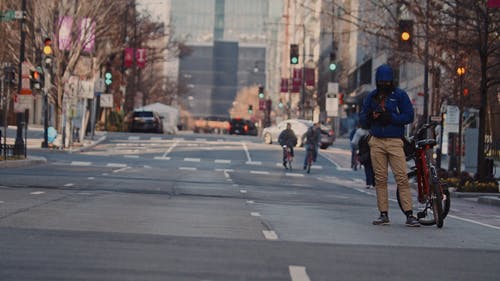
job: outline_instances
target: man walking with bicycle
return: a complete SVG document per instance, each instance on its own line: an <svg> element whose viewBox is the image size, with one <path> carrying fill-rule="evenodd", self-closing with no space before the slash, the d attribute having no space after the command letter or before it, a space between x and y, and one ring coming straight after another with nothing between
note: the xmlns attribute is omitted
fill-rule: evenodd
<svg viewBox="0 0 500 281"><path fill-rule="evenodd" d="M362 126L370 128L371 137L369 142L371 159L375 175L375 183L377 198L377 205L381 215L373 221L373 225L382 225L389 224L388 209L388 190L387 186L388 174L388 165L390 165L396 181L406 218L406 226L420 226L418 220L413 216L411 192L407 175L407 170L406 159L403 148L404 126L413 122L414 116L414 111L410 100L406 92L394 86L393 70L389 65L385 64L378 67L376 71L376 89L365 97L360 115L360 122Z"/></svg>

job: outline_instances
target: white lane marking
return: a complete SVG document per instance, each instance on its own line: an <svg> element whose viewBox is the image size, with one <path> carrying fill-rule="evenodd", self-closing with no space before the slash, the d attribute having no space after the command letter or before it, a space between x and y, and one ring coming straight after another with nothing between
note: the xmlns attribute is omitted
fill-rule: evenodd
<svg viewBox="0 0 500 281"><path fill-rule="evenodd" d="M136 159L140 157L137 155L124 155L124 158L135 158Z"/></svg>
<svg viewBox="0 0 500 281"><path fill-rule="evenodd" d="M155 160L170 160L170 157L158 156L154 157Z"/></svg>
<svg viewBox="0 0 500 281"><path fill-rule="evenodd" d="M115 170L113 170L113 173L116 173L121 172L132 168L129 167L125 167Z"/></svg>
<svg viewBox="0 0 500 281"><path fill-rule="evenodd" d="M230 164L231 162L231 160L217 159L215 159L214 162L215 163Z"/></svg>
<svg viewBox="0 0 500 281"><path fill-rule="evenodd" d="M110 175L108 173L104 173L101 175L105 176Z"/></svg>
<svg viewBox="0 0 500 281"><path fill-rule="evenodd" d="M75 185L73 183L69 183L64 185L66 187L70 187Z"/></svg>
<svg viewBox="0 0 500 281"><path fill-rule="evenodd" d="M96 178L94 177L89 177L86 179L93 180Z"/></svg>
<svg viewBox="0 0 500 281"><path fill-rule="evenodd" d="M247 200L246 203L249 204L253 204L256 203L252 200Z"/></svg>
<svg viewBox="0 0 500 281"><path fill-rule="evenodd" d="M337 167L337 170L340 171L352 171L352 169L350 168Z"/></svg>
<svg viewBox="0 0 500 281"><path fill-rule="evenodd" d="M240 192L244 194L247 193L247 190L240 190Z"/></svg>
<svg viewBox="0 0 500 281"><path fill-rule="evenodd" d="M150 140L162 140L162 137L151 137Z"/></svg>
<svg viewBox="0 0 500 281"><path fill-rule="evenodd" d="M144 168L147 169L151 169L152 167L148 165L144 165Z"/></svg>
<svg viewBox="0 0 500 281"><path fill-rule="evenodd" d="M286 176L297 177L304 177L304 174L294 173L285 173Z"/></svg>
<svg viewBox="0 0 500 281"><path fill-rule="evenodd" d="M448 217L452 217L452 218L475 224L483 226L494 229L499 230L500 230L500 227L484 223L479 222L474 220L460 217L448 214Z"/></svg>
<svg viewBox="0 0 500 281"><path fill-rule="evenodd" d="M262 216L259 214L261 213L255 212L251 212L251 214L250 212L251 216L258 217Z"/></svg>
<svg viewBox="0 0 500 281"><path fill-rule="evenodd" d="M109 163L105 166L108 167L123 168L127 167L127 164L115 163Z"/></svg>
<svg viewBox="0 0 500 281"><path fill-rule="evenodd" d="M251 165L262 165L262 162L260 161L248 161L244 164Z"/></svg>
<svg viewBox="0 0 500 281"><path fill-rule="evenodd" d="M223 169L217 168L219 169L215 169L215 171L222 172L234 172L234 170L232 169Z"/></svg>
<svg viewBox="0 0 500 281"><path fill-rule="evenodd" d="M264 230L262 231L264 236L267 240L277 240L278 238L277 234L273 231Z"/></svg>
<svg viewBox="0 0 500 281"><path fill-rule="evenodd" d="M250 154L246 145L243 141L242 144L242 145L246 155L247 159L247 163L252 162L252 160L250 156Z"/></svg>
<svg viewBox="0 0 500 281"><path fill-rule="evenodd" d="M70 165L75 166L89 166L93 163L89 162L75 161L72 161Z"/></svg>
<svg viewBox="0 0 500 281"><path fill-rule="evenodd" d="M224 173L225 178L230 178L230 173L229 175L228 171L225 170Z"/></svg>
<svg viewBox="0 0 500 281"><path fill-rule="evenodd" d="M129 135L128 140L138 140L141 138L138 136L130 136Z"/></svg>
<svg viewBox="0 0 500 281"><path fill-rule="evenodd" d="M202 160L199 158L184 158L184 161L191 162L199 162Z"/></svg>
<svg viewBox="0 0 500 281"><path fill-rule="evenodd" d="M180 140L178 139L176 139L173 145L170 147L169 148L162 156L162 158L168 158L166 157L174 148L175 147L176 147ZM155 159L157 159L156 156ZM183 140L182 138L181 140Z"/></svg>
<svg viewBox="0 0 500 281"><path fill-rule="evenodd" d="M320 165L313 165L312 164L311 169L317 169L321 170L324 168Z"/></svg>
<svg viewBox="0 0 500 281"><path fill-rule="evenodd" d="M198 169L194 167L179 167L179 170L184 170L195 171Z"/></svg>
<svg viewBox="0 0 500 281"><path fill-rule="evenodd" d="M270 173L271 172L265 171L255 171L251 170L250 173L253 174L269 175Z"/></svg>
<svg viewBox="0 0 500 281"><path fill-rule="evenodd" d="M310 279L306 271L306 268L302 266L300 266L290 265L289 268L290 276L292 280L293 281L310 281Z"/></svg>
<svg viewBox="0 0 500 281"><path fill-rule="evenodd" d="M0 204L5 203L4 201L0 201Z"/></svg>
<svg viewBox="0 0 500 281"><path fill-rule="evenodd" d="M32 192L29 194L34 195L38 195L46 193L42 191L34 191L36 192Z"/></svg>

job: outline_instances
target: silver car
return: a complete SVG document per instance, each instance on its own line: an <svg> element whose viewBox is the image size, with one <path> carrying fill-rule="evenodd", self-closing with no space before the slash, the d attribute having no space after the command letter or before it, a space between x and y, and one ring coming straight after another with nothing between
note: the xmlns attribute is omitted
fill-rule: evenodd
<svg viewBox="0 0 500 281"><path fill-rule="evenodd" d="M299 119L289 119L281 122L276 125L264 128L262 133L263 141L267 144L277 143L279 135L286 127L287 123L290 123L294 132L297 137L297 146L301 147L304 143L306 138L306 133L309 127L313 126L313 122L309 120ZM320 148L325 149L332 145L335 139L335 135L333 130L324 125L321 125L321 135Z"/></svg>
<svg viewBox="0 0 500 281"><path fill-rule="evenodd" d="M276 125L264 128L262 134L264 142L268 144L274 143L278 141L279 134L285 129L286 129L287 123L290 123L294 132L297 137L297 146L303 146L304 141L306 133L309 127L313 126L313 122L309 120L299 119L289 119L281 122Z"/></svg>

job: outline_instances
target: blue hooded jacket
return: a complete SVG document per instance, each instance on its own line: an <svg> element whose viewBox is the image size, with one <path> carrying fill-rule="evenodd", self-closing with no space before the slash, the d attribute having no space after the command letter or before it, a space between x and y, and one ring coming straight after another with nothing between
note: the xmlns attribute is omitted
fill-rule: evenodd
<svg viewBox="0 0 500 281"><path fill-rule="evenodd" d="M414 113L413 106L406 92L399 88L395 88L391 94L387 96L385 103L385 110L390 113L390 121L388 124L384 124L372 118L372 113L382 110L376 99L377 93L377 89L374 90L365 97L360 115L360 120L361 125L370 128L370 132L373 136L381 138L399 138L404 136L404 125L412 123L414 119ZM385 64L378 67L376 73L376 81L393 81L393 70L389 65Z"/></svg>

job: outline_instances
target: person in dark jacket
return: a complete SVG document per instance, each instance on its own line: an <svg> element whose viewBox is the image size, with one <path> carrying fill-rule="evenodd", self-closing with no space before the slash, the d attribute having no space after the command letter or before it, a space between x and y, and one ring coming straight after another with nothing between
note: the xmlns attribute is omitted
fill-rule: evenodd
<svg viewBox="0 0 500 281"><path fill-rule="evenodd" d="M413 122L414 118L414 111L410 100L406 92L394 86L393 70L389 65L385 64L378 67L376 71L376 89L374 90L365 97L360 115L361 126L369 128L372 136L369 141L370 153L372 163L375 175L375 183L377 198L377 205L380 212L380 217L373 221L373 224L378 225L389 224L388 209L388 191L387 187L388 171L388 164L391 167L399 190L403 209L407 217L406 222L406 226L420 226L418 220L413 216L411 192L407 175L407 170L406 159L403 148L404 126Z"/></svg>
<svg viewBox="0 0 500 281"><path fill-rule="evenodd" d="M291 127L291 123L287 123L287 125L286 129L282 131L278 137L278 142L281 146L285 146L285 145L290 148L290 152L292 157L294 157L294 147L297 143L297 138L294 132ZM287 168L286 163L287 158L286 160L287 155L285 149L283 152L283 165L286 169Z"/></svg>
<svg viewBox="0 0 500 281"><path fill-rule="evenodd" d="M310 149L314 151L313 156L313 162L316 162L319 146L319 144L321 140L321 131L320 124L321 123L317 122L310 127L309 127L307 132L306 133L306 142L305 144L306 152ZM307 167L307 152L305 157L303 169L305 170Z"/></svg>

